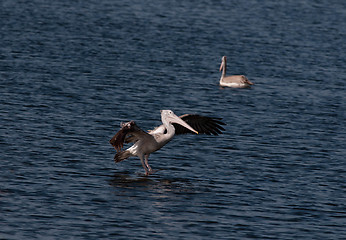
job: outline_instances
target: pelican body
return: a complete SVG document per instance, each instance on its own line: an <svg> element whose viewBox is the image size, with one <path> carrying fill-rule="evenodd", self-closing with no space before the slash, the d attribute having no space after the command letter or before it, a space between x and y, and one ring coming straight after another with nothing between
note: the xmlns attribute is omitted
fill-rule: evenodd
<svg viewBox="0 0 346 240"><path fill-rule="evenodd" d="M246 76L242 75L236 75L226 76L227 61L227 57L223 55L222 60L220 67L220 72L222 69L222 74L220 80L220 86L225 87L242 88L249 87L254 84L248 80Z"/></svg>
<svg viewBox="0 0 346 240"><path fill-rule="evenodd" d="M217 118L213 118L197 115L186 114L179 117L174 114L171 110L161 110L161 115L162 125L148 132L141 130L134 121L121 124L121 128L113 137L110 141L110 144L115 148L117 152L114 158L115 162L117 163L132 156L136 156L140 158L143 167L147 176L154 172L148 163L148 159L150 154L158 150L168 143L173 138L175 134L185 134L190 133L195 134L202 133L200 134L216 135L221 134L224 129L221 125L226 125ZM134 143L131 147L125 150L122 150L124 143L130 143L130 142Z"/></svg>

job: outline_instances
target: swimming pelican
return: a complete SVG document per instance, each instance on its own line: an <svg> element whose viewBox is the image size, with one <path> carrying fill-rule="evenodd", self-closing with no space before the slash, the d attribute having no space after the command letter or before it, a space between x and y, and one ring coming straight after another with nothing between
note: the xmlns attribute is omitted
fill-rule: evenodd
<svg viewBox="0 0 346 240"><path fill-rule="evenodd" d="M226 125L220 121L222 118L214 118L193 114L186 114L179 117L174 114L171 110L161 110L161 119L163 124L153 130L146 132L139 128L134 121L121 124L121 128L113 137L110 141L110 144L118 151L114 157L115 162L117 163L132 156L138 156L140 159L143 167L147 176L154 172L147 162L150 154L158 150L168 143L173 138L175 134L185 134L189 133L213 135L221 134L225 129L220 125ZM122 150L124 143L128 143L133 142L134 144L129 148L125 150Z"/></svg>
<svg viewBox="0 0 346 240"><path fill-rule="evenodd" d="M249 87L254 84L248 80L244 75L238 75L226 76L226 69L227 59L225 55L224 57L223 55L222 60L220 67L220 71L223 70L222 73L220 80L220 86L225 87L229 87L240 88Z"/></svg>

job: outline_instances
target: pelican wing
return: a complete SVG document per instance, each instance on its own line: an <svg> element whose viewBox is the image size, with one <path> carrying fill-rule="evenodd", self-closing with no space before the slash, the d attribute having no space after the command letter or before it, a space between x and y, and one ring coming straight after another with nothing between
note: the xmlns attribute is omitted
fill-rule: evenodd
<svg viewBox="0 0 346 240"><path fill-rule="evenodd" d="M193 128L193 129L197 130L199 134L216 135L221 134L223 133L221 132L226 130L220 125L226 125L222 121L221 122L222 118L217 118L209 117L193 114L186 114L179 117ZM188 129L178 124L173 123L173 124L175 128L175 134L187 134L189 133L196 134L194 133Z"/></svg>
<svg viewBox="0 0 346 240"><path fill-rule="evenodd" d="M140 139L144 135L148 135L148 134L139 128L134 121L130 121L121 125L122 126L120 130L114 135L110 141L110 144L119 152L123 148L124 142L127 143L134 142Z"/></svg>

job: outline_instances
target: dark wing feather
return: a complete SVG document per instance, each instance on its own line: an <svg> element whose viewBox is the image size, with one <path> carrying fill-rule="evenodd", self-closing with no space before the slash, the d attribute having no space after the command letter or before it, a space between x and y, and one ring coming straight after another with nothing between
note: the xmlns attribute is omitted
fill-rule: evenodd
<svg viewBox="0 0 346 240"><path fill-rule="evenodd" d="M134 121L129 121L131 122L124 123L119 131L114 135L110 141L110 144L119 152L123 148L124 142L129 143L127 142L135 141L136 140L132 134L136 133L134 132L142 131L136 124Z"/></svg>
<svg viewBox="0 0 346 240"><path fill-rule="evenodd" d="M226 130L220 125L227 125L221 121L223 119L219 118L216 118L203 116L195 114L186 114L179 117L186 122L188 124L200 134L215 135L221 134L223 133L221 132ZM173 124L175 128L175 134L187 134L189 133L196 134L194 133L188 129L178 124L174 123Z"/></svg>

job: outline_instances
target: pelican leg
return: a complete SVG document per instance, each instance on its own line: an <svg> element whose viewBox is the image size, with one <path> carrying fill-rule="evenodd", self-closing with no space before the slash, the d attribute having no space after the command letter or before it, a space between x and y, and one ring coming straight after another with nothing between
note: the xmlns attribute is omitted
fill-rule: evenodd
<svg viewBox="0 0 346 240"><path fill-rule="evenodd" d="M148 174L147 175L151 174L152 172L153 174L153 171L149 164L148 163L149 154L147 154L143 157L145 157L145 164L148 170Z"/></svg>
<svg viewBox="0 0 346 240"><path fill-rule="evenodd" d="M139 157L141 161L143 167L146 173L145 175L147 175L148 177L149 173L149 172L146 165L144 161L144 155L140 155Z"/></svg>

